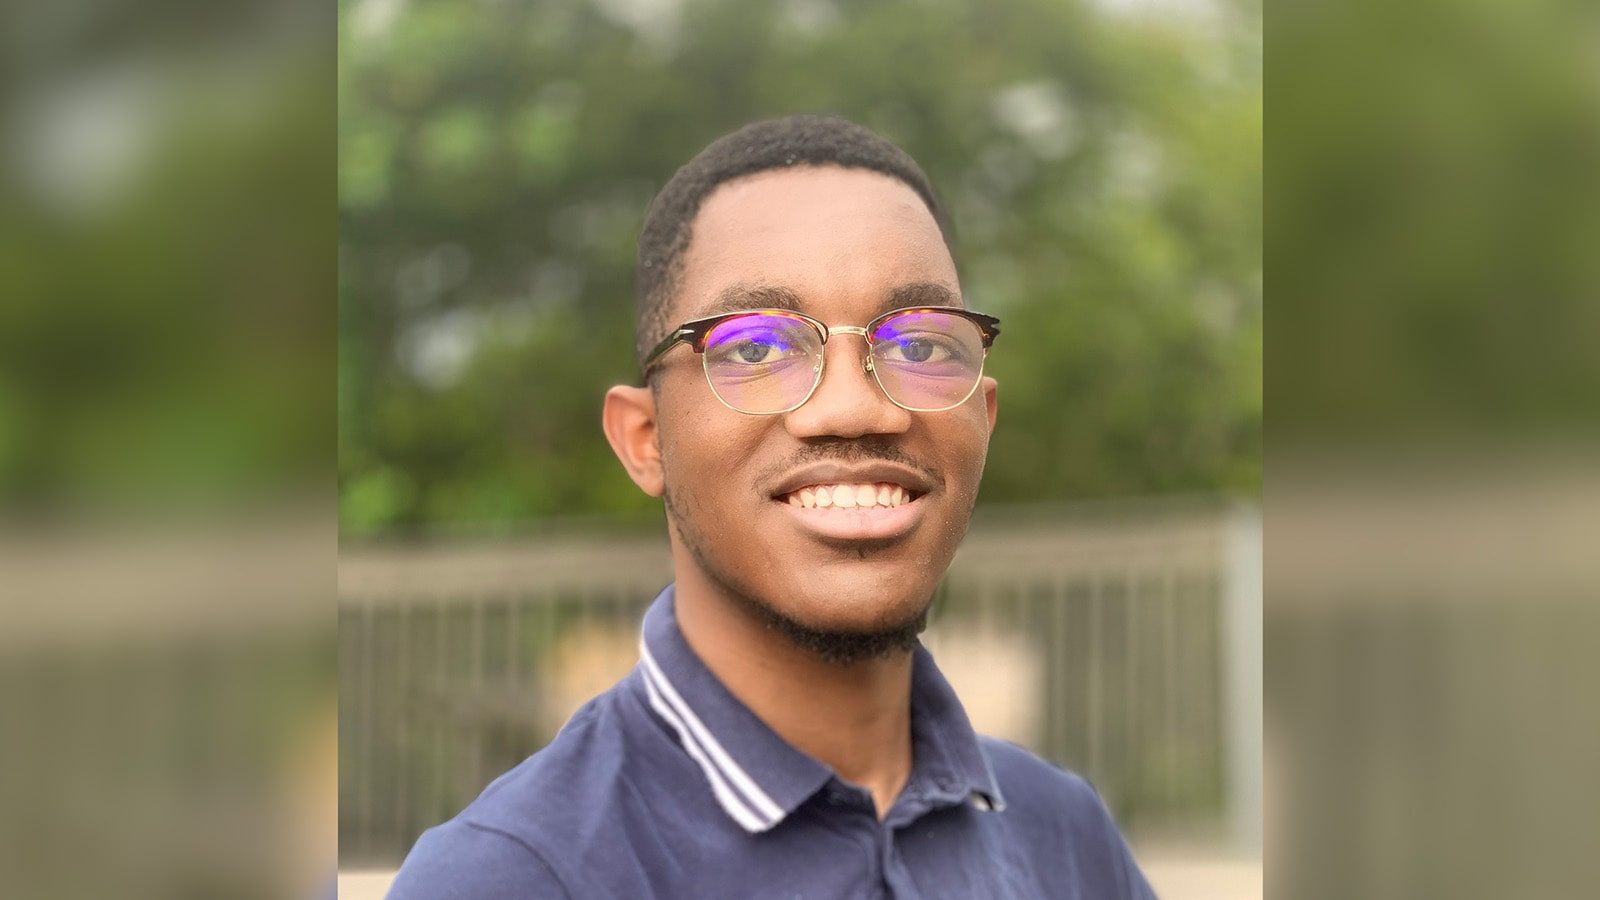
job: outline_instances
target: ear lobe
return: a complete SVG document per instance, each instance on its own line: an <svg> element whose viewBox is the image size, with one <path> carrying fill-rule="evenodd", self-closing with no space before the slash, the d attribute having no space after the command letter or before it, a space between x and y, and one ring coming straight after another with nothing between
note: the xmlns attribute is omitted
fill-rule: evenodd
<svg viewBox="0 0 1600 900"><path fill-rule="evenodd" d="M665 488L661 464L654 398L649 388L619 385L609 389L605 396L602 415L603 430L613 451L634 483L649 496L661 497Z"/></svg>
<svg viewBox="0 0 1600 900"><path fill-rule="evenodd" d="M980 388L984 398L989 433L992 437L997 421L997 382L993 377L984 376L981 381Z"/></svg>

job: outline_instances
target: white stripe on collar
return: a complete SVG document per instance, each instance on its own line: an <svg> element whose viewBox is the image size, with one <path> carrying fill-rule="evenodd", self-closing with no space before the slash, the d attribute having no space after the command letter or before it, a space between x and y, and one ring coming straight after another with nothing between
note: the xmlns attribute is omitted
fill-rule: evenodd
<svg viewBox="0 0 1600 900"><path fill-rule="evenodd" d="M748 773L736 763L700 720L665 676L650 653L646 642L641 638L640 647L646 684L650 691L652 706L678 731L685 748L705 770L719 801L734 819L749 831L756 832L766 831L783 819L786 814L769 795L757 785ZM754 810L753 815L727 788L719 774L736 787ZM739 809L744 815L734 812Z"/></svg>
<svg viewBox="0 0 1600 900"><path fill-rule="evenodd" d="M768 830L776 822L765 822L757 818L727 785L718 771L695 742L683 723L662 699L650 677L646 676L644 682L651 705L657 713L675 729L684 748L703 770L718 801L729 815L748 832L757 833Z"/></svg>

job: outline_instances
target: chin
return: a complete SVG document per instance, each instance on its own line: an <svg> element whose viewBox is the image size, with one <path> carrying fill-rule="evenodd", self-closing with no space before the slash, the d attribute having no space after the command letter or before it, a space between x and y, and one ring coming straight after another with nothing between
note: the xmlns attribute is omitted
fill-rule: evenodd
<svg viewBox="0 0 1600 900"><path fill-rule="evenodd" d="M780 609L763 607L760 613L770 627L786 635L793 644L829 664L850 665L910 652L917 644L919 636L926 626L928 601L911 597L896 598L892 601L874 600L858 592L845 595L853 599L841 603L838 597L789 597L789 608Z"/></svg>
<svg viewBox="0 0 1600 900"><path fill-rule="evenodd" d="M803 592L780 594L782 602L774 607L776 612L809 629L840 633L871 633L901 629L925 615L931 603L934 586L908 592L903 579L885 578L881 584L872 579L852 578L841 572L842 577L817 579Z"/></svg>

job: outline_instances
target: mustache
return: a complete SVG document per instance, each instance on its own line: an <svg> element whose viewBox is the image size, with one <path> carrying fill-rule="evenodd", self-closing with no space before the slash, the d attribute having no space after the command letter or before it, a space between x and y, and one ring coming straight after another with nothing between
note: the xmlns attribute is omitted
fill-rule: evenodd
<svg viewBox="0 0 1600 900"><path fill-rule="evenodd" d="M943 480L938 471L909 455L892 440L881 436L868 436L860 438L830 438L814 440L781 462L761 472L760 483L772 483L799 466L823 462L856 463L876 461L894 463L916 470L935 484L940 484Z"/></svg>

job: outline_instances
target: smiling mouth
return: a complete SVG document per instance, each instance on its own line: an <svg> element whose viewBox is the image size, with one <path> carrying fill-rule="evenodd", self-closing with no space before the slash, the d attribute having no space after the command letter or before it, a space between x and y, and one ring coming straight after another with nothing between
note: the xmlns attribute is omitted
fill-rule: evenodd
<svg viewBox="0 0 1600 900"><path fill-rule="evenodd" d="M917 530L929 511L928 504L922 501L928 493L887 482L860 482L856 483L823 483L808 485L770 498L801 532L825 544L857 551L869 546L886 548L907 538Z"/></svg>
<svg viewBox="0 0 1600 900"><path fill-rule="evenodd" d="M879 482L875 483L838 483L809 485L774 497L777 502L808 509L891 509L913 502L924 494L895 484Z"/></svg>

